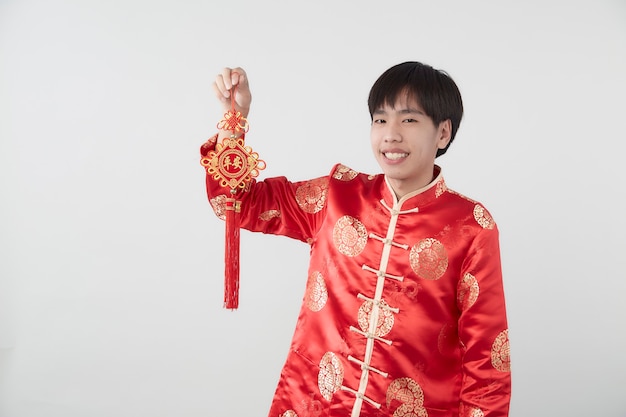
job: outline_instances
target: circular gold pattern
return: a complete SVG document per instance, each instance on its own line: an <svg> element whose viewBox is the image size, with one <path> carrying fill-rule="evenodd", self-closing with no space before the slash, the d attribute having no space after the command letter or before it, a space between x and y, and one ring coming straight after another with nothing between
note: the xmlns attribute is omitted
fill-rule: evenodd
<svg viewBox="0 0 626 417"><path fill-rule="evenodd" d="M279 417L298 417L297 413L296 412L292 410L288 410Z"/></svg>
<svg viewBox="0 0 626 417"><path fill-rule="evenodd" d="M355 178L358 174L356 171L344 165L339 165L334 172L332 176L336 179L342 181L349 181Z"/></svg>
<svg viewBox="0 0 626 417"><path fill-rule="evenodd" d="M473 211L474 217L478 224L485 229L493 229L495 224L494 220L490 214L485 208L478 204L476 204Z"/></svg>
<svg viewBox="0 0 626 417"><path fill-rule="evenodd" d="M441 354L444 355L448 354L454 351L459 345L458 340L459 342L456 326L450 323L445 323L440 332L438 338L438 349Z"/></svg>
<svg viewBox="0 0 626 417"><path fill-rule="evenodd" d="M333 231L333 239L335 246L339 252L347 256L352 257L359 255L363 250L367 242L367 231L365 227L360 221L353 217L347 215L340 218L335 225Z"/></svg>
<svg viewBox="0 0 626 417"><path fill-rule="evenodd" d="M480 408L468 405L461 403L459 409L459 417L484 417L484 413Z"/></svg>
<svg viewBox="0 0 626 417"><path fill-rule="evenodd" d="M227 197L226 195L219 195L209 200L214 211L218 218L225 220L226 218L225 209Z"/></svg>
<svg viewBox="0 0 626 417"><path fill-rule="evenodd" d="M447 271L448 261L447 251L441 242L433 238L427 238L414 245L410 252L409 257L410 264L414 272L421 278L429 280L437 280Z"/></svg>
<svg viewBox="0 0 626 417"><path fill-rule="evenodd" d="M300 404L296 407L298 411L302 415L306 417L321 417L322 413L323 407L320 401L314 398L314 396L311 392L311 398L303 399Z"/></svg>
<svg viewBox="0 0 626 417"><path fill-rule="evenodd" d="M423 407L412 406L407 404L403 404L394 411L393 417L428 417L428 411Z"/></svg>
<svg viewBox="0 0 626 417"><path fill-rule="evenodd" d="M260 220L267 221L273 218L276 218L281 216L281 212L278 210L269 210L260 214L259 217Z"/></svg>
<svg viewBox="0 0 626 417"><path fill-rule="evenodd" d="M510 348L508 336L508 329L503 331L497 336L492 345L491 352L491 362L493 367L497 370L503 372L510 372Z"/></svg>
<svg viewBox="0 0 626 417"><path fill-rule="evenodd" d="M248 168L244 162L248 160L247 155L243 151L238 148L232 148L221 152L219 156L218 165L220 168L220 173L226 178L235 178L245 173Z"/></svg>
<svg viewBox="0 0 626 417"><path fill-rule="evenodd" d="M309 276L305 292L305 301L307 306L311 311L316 312L320 311L325 305L328 299L328 294L326 285L323 277L321 273L316 271Z"/></svg>
<svg viewBox="0 0 626 417"><path fill-rule="evenodd" d="M379 313L375 332L375 336L382 337L388 334L393 327L394 323L394 316L392 312L386 308L382 307L388 307L387 303L381 299L380 304ZM358 322L360 327L363 332L368 332L371 318L371 313L374 305L372 301L365 301L358 310Z"/></svg>
<svg viewBox="0 0 626 417"><path fill-rule="evenodd" d="M326 200L328 188L328 178L319 178L317 179L311 180L299 186L296 191L296 201L303 211L310 213L317 213L324 207Z"/></svg>
<svg viewBox="0 0 626 417"><path fill-rule="evenodd" d="M344 372L343 366L337 356L331 352L326 352L322 358L319 365L318 386L322 397L329 401L332 399L333 394L339 390L343 382Z"/></svg>
<svg viewBox="0 0 626 417"><path fill-rule="evenodd" d="M393 417L426 417L429 415L423 406L424 400L424 396L422 388L415 381L410 378L400 378L393 381L388 387L386 397L386 404L388 409L391 405L392 401L397 400L402 404L394 411Z"/></svg>
<svg viewBox="0 0 626 417"><path fill-rule="evenodd" d="M475 277L470 273L466 273L462 279L459 285L457 296L457 303L458 307L461 311L465 311L473 305L477 299L479 295L479 286L477 281Z"/></svg>

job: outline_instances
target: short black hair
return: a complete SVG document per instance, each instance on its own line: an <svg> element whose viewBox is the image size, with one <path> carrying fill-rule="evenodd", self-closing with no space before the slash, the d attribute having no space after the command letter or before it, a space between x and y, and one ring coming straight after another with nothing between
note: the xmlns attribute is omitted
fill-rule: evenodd
<svg viewBox="0 0 626 417"><path fill-rule="evenodd" d="M386 104L393 105L401 94L406 94L415 99L425 112L433 121L437 125L446 120L451 120L451 137L447 146L443 149L437 149L437 157L444 154L452 142L459 127L463 114L463 105L460 92L456 84L446 72L416 61L408 61L393 66L384 72L373 85L369 93L368 104L370 115L373 120L373 113Z"/></svg>

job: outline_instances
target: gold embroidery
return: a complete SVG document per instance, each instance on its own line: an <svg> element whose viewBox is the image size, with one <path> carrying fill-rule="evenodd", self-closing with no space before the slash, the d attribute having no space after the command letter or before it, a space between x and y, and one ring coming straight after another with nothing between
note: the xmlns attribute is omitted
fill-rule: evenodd
<svg viewBox="0 0 626 417"><path fill-rule="evenodd" d="M298 416L295 411L291 410L288 410L279 417L298 417Z"/></svg>
<svg viewBox="0 0 626 417"><path fill-rule="evenodd" d="M297 188L295 197L298 204L302 210L308 213L318 213L325 205L328 188L328 178L319 178L308 181Z"/></svg>
<svg viewBox="0 0 626 417"><path fill-rule="evenodd" d="M492 217L486 209L480 205L476 204L473 211L474 217L480 226L486 229L493 229L495 224L495 223Z"/></svg>
<svg viewBox="0 0 626 417"><path fill-rule="evenodd" d="M414 272L420 277L429 280L437 280L447 271L448 261L447 251L441 242L433 238L427 238L414 245L410 252L409 257L410 264Z"/></svg>
<svg viewBox="0 0 626 417"><path fill-rule="evenodd" d="M508 336L508 329L503 331L497 336L492 345L491 352L491 362L493 367L497 370L503 372L510 372L510 346Z"/></svg>
<svg viewBox="0 0 626 417"><path fill-rule="evenodd" d="M335 225L333 231L333 240L336 247L339 252L347 256L352 257L359 255L363 250L367 242L367 231L365 227L360 221L353 217L347 215L340 218Z"/></svg>
<svg viewBox="0 0 626 417"><path fill-rule="evenodd" d="M281 212L278 210L269 210L260 214L259 217L260 220L267 221L273 218L276 218L281 216Z"/></svg>
<svg viewBox="0 0 626 417"><path fill-rule="evenodd" d="M441 196L446 190L447 192L447 187L445 181L442 179L441 179L437 182L436 186L436 190L435 195L437 198Z"/></svg>
<svg viewBox="0 0 626 417"><path fill-rule="evenodd" d="M225 207L227 196L225 195L219 195L211 199L210 198L210 203L217 217L223 220L225 220L226 217L225 212Z"/></svg>
<svg viewBox="0 0 626 417"><path fill-rule="evenodd" d="M329 401L331 400L333 395L342 385L344 374L343 366L338 357L333 352L326 352L322 358L319 365L318 386L322 397Z"/></svg>
<svg viewBox="0 0 626 417"><path fill-rule="evenodd" d="M438 339L438 350L442 355L446 355L450 353L456 349L459 346L456 326L450 323L446 323L442 328L439 334Z"/></svg>
<svg viewBox="0 0 626 417"><path fill-rule="evenodd" d="M325 305L328 299L328 294L326 285L323 277L320 272L314 271L309 277L307 283L305 294L305 299L307 307L312 311L317 312L321 310Z"/></svg>
<svg viewBox="0 0 626 417"><path fill-rule="evenodd" d="M459 416L462 417L484 417L484 413L480 408L473 406L467 405L461 402L459 409Z"/></svg>
<svg viewBox="0 0 626 417"><path fill-rule="evenodd" d="M424 396L422 388L415 381L410 378L400 378L393 381L387 388L386 403L388 409L394 400L398 401L402 404L393 412L393 417L426 417L429 415L423 406L424 400Z"/></svg>
<svg viewBox="0 0 626 417"><path fill-rule="evenodd" d="M394 411L393 417L428 417L428 411L423 407L419 407L403 404Z"/></svg>
<svg viewBox="0 0 626 417"><path fill-rule="evenodd" d="M335 179L343 181L349 181L355 178L358 174L356 171L344 165L339 165L332 175Z"/></svg>
<svg viewBox="0 0 626 417"><path fill-rule="evenodd" d="M297 412L301 415L305 417L321 417L322 415L323 407L321 402L315 398L315 394L311 391L310 397L302 400L296 407Z"/></svg>
<svg viewBox="0 0 626 417"><path fill-rule="evenodd" d="M247 184L259 175L259 171L265 169L265 162L259 159L258 153L254 152L249 146L245 146L243 136L238 138L232 137L226 138L220 143L216 144L215 150L209 150L206 156L201 157L201 165L206 168L207 175L218 181L222 187L228 187L232 189L241 189L245 188ZM239 120L237 115L230 113L234 116L235 124Z"/></svg>
<svg viewBox="0 0 626 417"><path fill-rule="evenodd" d="M457 297L457 303L458 307L461 311L465 311L473 305L477 299L479 295L479 286L477 281L475 277L470 273L466 273L462 279L459 285Z"/></svg>
<svg viewBox="0 0 626 417"><path fill-rule="evenodd" d="M382 337L388 334L393 327L395 318L392 312L386 308L389 305L381 299L378 319L375 332L375 336ZM371 314L373 307L373 301L365 301L358 310L358 322L360 327L363 332L368 332L371 318Z"/></svg>

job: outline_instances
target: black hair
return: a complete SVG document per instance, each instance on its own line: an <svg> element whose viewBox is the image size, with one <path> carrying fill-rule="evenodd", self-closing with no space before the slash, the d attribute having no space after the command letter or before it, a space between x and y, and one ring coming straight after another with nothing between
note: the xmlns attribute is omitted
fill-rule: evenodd
<svg viewBox="0 0 626 417"><path fill-rule="evenodd" d="M451 137L447 146L443 149L437 149L437 157L444 154L452 142L459 127L463 114L463 105L460 92L456 84L446 72L416 61L408 61L391 67L382 74L373 85L369 93L368 104L370 115L373 120L373 113L385 104L394 104L401 94L406 94L410 97L415 99L425 112L433 121L437 125L446 120L451 120Z"/></svg>

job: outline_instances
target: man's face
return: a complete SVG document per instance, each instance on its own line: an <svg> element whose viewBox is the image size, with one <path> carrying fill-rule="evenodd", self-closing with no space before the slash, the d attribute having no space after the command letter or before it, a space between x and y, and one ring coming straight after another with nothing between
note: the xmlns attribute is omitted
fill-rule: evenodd
<svg viewBox="0 0 626 417"><path fill-rule="evenodd" d="M432 120L415 101L403 93L393 106L386 104L374 112L371 130L371 143L375 158L386 176L398 197L419 189L432 182L435 157L438 149L446 147L450 139L451 125L449 119L436 126Z"/></svg>

